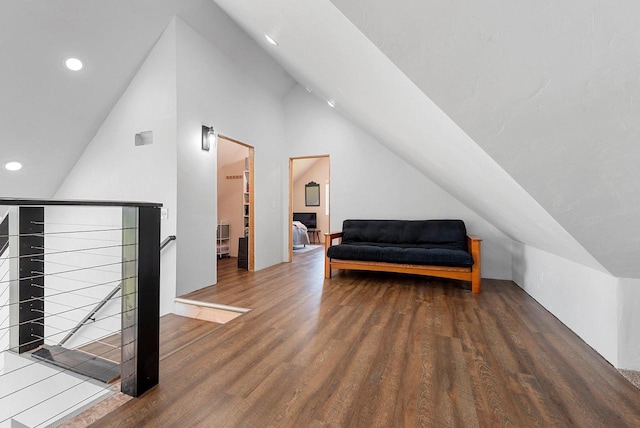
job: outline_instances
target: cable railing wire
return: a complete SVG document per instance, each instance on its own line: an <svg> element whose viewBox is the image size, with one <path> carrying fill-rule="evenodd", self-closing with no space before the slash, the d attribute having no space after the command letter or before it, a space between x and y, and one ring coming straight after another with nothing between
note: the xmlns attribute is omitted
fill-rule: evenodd
<svg viewBox="0 0 640 428"><path fill-rule="evenodd" d="M107 344L101 341L106 338L111 337L117 334L120 334L120 331L108 331L108 334L94 338L93 337L81 336L85 339L92 340L89 343L81 345L80 347L86 346L92 343L97 343ZM37 359L28 364L6 372L0 373L0 378L4 377L15 372L40 363ZM58 332L46 337L38 337L36 341L50 338L64 333L67 330L61 329ZM113 348L100 354L92 353L90 354L92 355L101 357L108 352L112 352ZM71 349L67 349L59 354L62 354L69 352L73 352L79 348L73 348ZM107 317L100 319L101 320L121 315L121 313L117 314L113 314ZM116 349L122 346L117 346L109 345ZM133 342L131 341L124 344L125 346ZM9 350L15 350L15 346L14 348L9 348ZM6 397L0 397L1 399Z"/></svg>
<svg viewBox="0 0 640 428"><path fill-rule="evenodd" d="M39 378L38 381L24 386L15 390L10 393L0 397L1 400L13 394L31 387L44 381L60 375L69 371L73 368L78 367L75 365L57 372L51 375ZM34 408L54 398L56 396L50 396L36 403L21 411L10 416L10 417L0 421L0 423L4 422L13 418L16 416ZM56 395L59 395L83 384L89 381L89 377L85 376L87 378L81 380L77 383L61 391L56 391ZM91 354L101 357L112 351L112 349L99 354ZM52 418L57 416L61 413L59 413L42 422L46 422ZM104 369L101 373L105 372L109 369ZM103 392L110 388L106 387L102 392ZM75 407L78 403L74 404L76 405L69 407L71 408ZM86 400L82 400L81 403ZM32 363L28 365L34 364Z"/></svg>
<svg viewBox="0 0 640 428"><path fill-rule="evenodd" d="M39 378L37 381L27 385L22 388L13 391L3 396L0 396L0 400L4 399L13 394L43 381L68 372L82 364L83 363L79 363L74 365L70 365L66 368L59 367L61 370L51 375L44 378ZM34 358L34 360L25 365L19 367L8 372L1 374L4 376L11 374L32 366L41 364L43 362ZM110 349L100 353L90 353L97 357L103 358L103 356L113 351L114 350ZM59 353L58 355L61 355L65 353L71 353L76 351L76 349L67 349L64 351ZM110 335L102 337L102 339L110 336ZM103 370L101 373L105 372L107 370Z"/></svg>
<svg viewBox="0 0 640 428"><path fill-rule="evenodd" d="M131 276L129 277L121 278L114 280L89 286L73 289L66 291L58 293L50 294L44 297L48 298L70 293L71 292L79 291L99 287L110 284L130 279L135 279L137 276ZM5 305L0 305L0 307L7 307L13 305L18 305L23 303L27 303L35 299L33 298L28 298L23 300L15 302L11 302ZM134 294L134 292L128 294Z"/></svg>
<svg viewBox="0 0 640 428"><path fill-rule="evenodd" d="M103 282L101 283L85 279L75 278L59 274L55 274L55 278L67 281L79 282L87 284L100 285L104 285L105 283ZM45 286L48 290L59 291L63 291L49 285ZM119 280L121 278L119 278L108 282L110 283L114 282ZM31 285L42 286L39 284L33 284Z"/></svg>
<svg viewBox="0 0 640 428"><path fill-rule="evenodd" d="M31 383L22 388L13 391L0 397L1 400L13 394L43 381L68 372L73 372L73 369L84 363L79 363L74 365L69 365L67 368L57 367L62 370L44 378L40 378L35 382ZM19 371L42 363L43 362L34 358L33 361L30 362L17 368L1 374L0 378ZM80 350L95 357L103 358L109 353L113 352L114 348L110 348L102 352L97 353ZM76 352L79 348L77 349L66 349L58 354L56 355L61 355L68 353ZM99 338L96 340L101 340L112 336L118 333L111 333L113 334L106 335ZM113 362L119 365L130 360L126 360L119 363ZM125 346L134 342L129 342L122 345ZM108 371L106 370L99 371L98 374ZM115 347L115 349L122 348L121 347Z"/></svg>
<svg viewBox="0 0 640 428"><path fill-rule="evenodd" d="M42 320L46 317L37 317L29 320L23 321L16 324L13 324L6 327L0 327L0 331L8 329L12 327L18 327L23 325L27 325L36 321ZM85 308L95 306L94 302L83 306L78 306L73 309L57 312L57 314L62 314L84 309ZM28 301L41 301L46 300L43 298L33 298ZM136 294L135 293L129 293L129 295ZM31 309L31 311L36 311L38 310ZM128 296L125 294L124 296ZM118 298L124 297L122 296ZM91 311L86 311L89 312ZM68 329L71 330L73 329Z"/></svg>
<svg viewBox="0 0 640 428"><path fill-rule="evenodd" d="M115 298L116 294L122 290L122 283L121 283L115 288L106 296L88 313L85 316L82 320L78 322L76 326L59 342L59 345L63 345L65 343L78 331L85 326L88 321L92 319L92 317L111 301ZM122 295L118 298L122 299Z"/></svg>
<svg viewBox="0 0 640 428"><path fill-rule="evenodd" d="M122 315L122 311L117 313L108 315L103 318L99 319L92 319L91 327L95 329L101 330L107 332L111 332L112 330L96 325L101 321L118 316ZM77 320L65 317L59 314L54 314L43 312L45 315L45 319L50 317L54 317L62 319L66 321L77 322ZM67 330L59 329L52 326L48 326L60 330L59 332L55 334L55 335L59 335L68 331L69 332L73 331L73 328ZM121 297L115 297L111 300L116 300ZM85 336L80 335L78 336L86 338Z"/></svg>
<svg viewBox="0 0 640 428"><path fill-rule="evenodd" d="M67 234L89 233L108 232L120 232L124 230L136 230L138 227L115 227L111 228L99 229L77 230L72 230L52 232L14 234L0 235L0 237L13 237L18 236L37 237L41 237L54 235ZM41 225L46 223L36 222L31 221L31 224L37 225Z"/></svg>
<svg viewBox="0 0 640 428"><path fill-rule="evenodd" d="M10 325L6 327L0 327L0 331L13 327L25 325L38 320L42 319L44 318L33 318L33 319L20 322L16 324ZM47 300L43 297L31 297L33 298L26 299L19 303L35 301L40 301ZM82 310L82 308L91 307L95 307L95 302L86 305L76 306L74 310ZM127 296L136 294L136 291L124 294L118 298L126 297ZM73 312L73 310L68 310L66 311L58 312L58 314Z"/></svg>
<svg viewBox="0 0 640 428"><path fill-rule="evenodd" d="M128 261L123 261L92 266L90 267L84 267L63 271L48 273L33 271L32 270L31 274L35 273L38 275L34 275L20 278L20 280L31 280L59 274L64 274L74 272L84 271L89 270L97 270L97 268L111 266L122 265L136 260L126 260ZM105 271L108 273L116 273L118 272L112 271ZM0 282L0 284L3 283L5 282Z"/></svg>
<svg viewBox="0 0 640 428"><path fill-rule="evenodd" d="M35 428L43 426L56 418L64 414L72 409L77 406L83 403L89 404L93 398L99 395L104 393L104 390L98 391L92 394L83 400L73 405L66 408L54 415L39 424L34 427Z"/></svg>
<svg viewBox="0 0 640 428"><path fill-rule="evenodd" d="M3 340L10 331L10 329L7 329L0 337L0 341ZM4 319L0 324L0 325L4 325L5 321L6 323L10 316L10 314L9 313ZM0 350L0 352L3 352L5 350Z"/></svg>
<svg viewBox="0 0 640 428"><path fill-rule="evenodd" d="M100 224L78 223L72 223L54 222L46 221L48 222L32 221L31 220L30 224L44 225L42 224L49 225L53 225L60 226L58 225L77 227L81 226L94 227L100 227L117 228L122 226L115 224Z"/></svg>
<svg viewBox="0 0 640 428"><path fill-rule="evenodd" d="M28 384L20 388L14 390L0 397L0 401L1 400L7 397L23 390L27 389L32 386L44 381L60 375L68 371L81 365L81 363L74 365L70 365L69 368L63 368L63 370L54 373L50 375L46 376L42 378L38 378L35 382ZM101 357L112 351L111 349L99 354L91 354L96 356ZM103 373L107 371L106 369L98 373ZM74 350L68 350L70 352Z"/></svg>
<svg viewBox="0 0 640 428"><path fill-rule="evenodd" d="M53 287L49 286L46 287L40 284L33 284L33 283L30 285L44 289L48 291L54 291L59 292L63 294L70 294L74 296L80 297L88 299L92 299L96 301L96 303L100 300L97 300L97 296L91 296L79 293L73 292L69 292L65 290L57 289ZM82 281L83 280L78 280L78 281L87 283L91 283L90 282ZM45 296L48 298L52 295L50 294L49 294ZM118 280L114 280L116 281L111 281L113 282L120 281Z"/></svg>
<svg viewBox="0 0 640 428"><path fill-rule="evenodd" d="M61 329L52 327L59 331L46 336L38 336L33 340L25 343L22 345L27 345L35 343L42 340L47 340L60 335L73 329ZM109 331L106 335L95 337L81 336L81 337L91 341L100 340L110 337L116 334L120 334L120 331ZM123 314L121 313L112 314L99 319L96 322L102 321L111 318L118 317ZM23 366L12 371L0 373L0 378L19 370L23 368ZM75 350L75 348L70 348L61 353L68 352ZM16 347L9 347L8 350L16 351ZM85 346L91 342L84 344L80 345L79 347ZM124 344L125 345L133 342L131 341ZM38 363L35 360L34 363Z"/></svg>
<svg viewBox="0 0 640 428"><path fill-rule="evenodd" d="M112 280L104 282L98 283L96 282L78 278L73 278L59 274L48 274L49 276L53 276L59 279L63 279L67 281L80 282L80 283L89 284L97 286L108 285L122 280L122 278L116 278ZM63 290L53 287L49 286L49 285L45 287L41 284L35 283L31 283L29 284L38 287L45 288L48 290L59 291L63 293L72 293L76 290L81 290L84 288L92 288L90 287L84 287L79 289ZM46 296L51 296L55 294L49 294ZM110 271L106 273L117 273L115 272L110 272ZM127 277L130 278L136 278L134 277Z"/></svg>
<svg viewBox="0 0 640 428"><path fill-rule="evenodd" d="M121 255L103 254L97 254L93 253L85 252L85 249L79 249L77 250L60 250L57 252L50 252L32 253L21 255L9 256L4 259L8 260L23 259L31 257L36 257L56 255L78 253L85 255L92 255L102 257L116 257L121 258ZM114 245L101 247L89 248L90 250L97 249L123 248L129 246L134 246L137 244L126 244L122 245ZM49 250L46 248L32 246L31 249L43 250L44 251Z"/></svg>
<svg viewBox="0 0 640 428"><path fill-rule="evenodd" d="M97 254L89 253L89 251L104 249L121 248L129 246L133 246L137 244L120 244L118 245L113 245L94 247L74 249L72 250L65 250L53 248L41 247L37 246L33 246L30 248L45 251L47 252L37 255L49 255L47 256L62 254L74 253L81 252L84 254L102 256L113 256L108 254ZM26 255L22 257L27 257Z"/></svg>
<svg viewBox="0 0 640 428"><path fill-rule="evenodd" d="M60 318L69 321L74 322L78 321L70 318L67 318L62 315L67 312L48 312L37 309L33 309L33 311L40 312L44 314L44 318ZM72 308L72 311L77 308L74 306L68 305L58 302L54 304L61 306ZM116 297L112 297L109 301L121 299L121 295ZM93 323L97 323L97 320L93 320L92 319ZM88 312L86 313L91 313L90 309ZM100 327L94 326L98 329ZM49 326L55 328L57 327Z"/></svg>
<svg viewBox="0 0 640 428"><path fill-rule="evenodd" d="M35 365L41 362L37 360L35 360L28 364L6 372L0 373L0 379L10 374L14 373L30 366ZM52 338L52 337L60 335L66 332L72 330L59 329L59 331L55 333L48 336L43 337L39 337L32 341L25 344L35 343L35 342ZM114 331L104 335L96 338L89 338L85 336L83 338L89 339L93 341L102 340L104 339L120 333L119 331ZM99 320L99 321L121 315L122 313L113 314ZM78 349L74 348L71 348L64 351L59 354L63 354L67 352L72 352ZM130 341L121 345L125 346L134 342ZM17 348L15 347L10 348L10 350L14 350ZM100 356L105 354L92 354ZM80 347L88 345L84 344Z"/></svg>
<svg viewBox="0 0 640 428"><path fill-rule="evenodd" d="M0 423L13 419L16 416L24 413L35 408L48 401L56 396L51 396L19 412L14 414L11 416L3 420L0 420ZM61 394L79 386L88 381L84 380L61 391L57 391L57 395ZM52 418L50 418L37 426L41 426L44 423L48 422ZM53 417L60 415L58 414ZM74 406L69 407L73 408Z"/></svg>
<svg viewBox="0 0 640 428"><path fill-rule="evenodd" d="M91 267L87 268L80 266L72 264L57 262L45 260L33 259L31 262L43 263L52 265L68 267L73 267L81 271L89 271L89 270L97 272L109 273L116 274L120 274L120 271L116 271L100 269ZM51 273L43 273L43 275L58 275L60 272L53 272ZM121 264L120 262L115 264ZM67 272L62 272L65 273Z"/></svg>

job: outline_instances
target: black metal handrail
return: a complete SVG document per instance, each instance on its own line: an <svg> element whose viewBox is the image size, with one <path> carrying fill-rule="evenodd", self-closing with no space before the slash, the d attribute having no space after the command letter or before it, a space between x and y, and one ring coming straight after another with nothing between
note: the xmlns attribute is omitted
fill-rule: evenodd
<svg viewBox="0 0 640 428"><path fill-rule="evenodd" d="M108 207L141 207L158 208L163 206L163 203L147 202L125 201L101 200L62 200L50 199L52 200L42 199L16 198L0 198L0 206L85 206Z"/></svg>
<svg viewBox="0 0 640 428"><path fill-rule="evenodd" d="M174 235L169 235L168 237L164 239L160 246L160 250L163 250L171 241L175 241L176 240L176 236Z"/></svg>
<svg viewBox="0 0 640 428"><path fill-rule="evenodd" d="M95 315L120 291L122 287L122 283L119 283L103 300L99 302L94 309L93 309L58 343L58 346L61 346L65 343L90 320L94 320Z"/></svg>
<svg viewBox="0 0 640 428"><path fill-rule="evenodd" d="M120 291L122 287L122 283L120 283L101 301L70 331L58 344L58 346L62 346L65 343L76 333L90 320L94 320L95 315ZM165 238L160 246L161 251L172 241L176 240L176 235L171 235Z"/></svg>

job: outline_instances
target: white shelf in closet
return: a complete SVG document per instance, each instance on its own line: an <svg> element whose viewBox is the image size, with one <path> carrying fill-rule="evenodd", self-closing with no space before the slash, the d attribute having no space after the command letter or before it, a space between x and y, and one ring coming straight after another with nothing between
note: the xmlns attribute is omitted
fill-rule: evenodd
<svg viewBox="0 0 640 428"><path fill-rule="evenodd" d="M226 257L230 255L230 224L217 224L217 240L216 244L217 252L217 257L221 258L226 255Z"/></svg>

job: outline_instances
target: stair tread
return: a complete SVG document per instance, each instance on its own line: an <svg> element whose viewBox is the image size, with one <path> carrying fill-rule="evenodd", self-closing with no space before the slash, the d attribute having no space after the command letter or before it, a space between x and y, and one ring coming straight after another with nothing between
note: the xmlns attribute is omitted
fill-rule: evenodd
<svg viewBox="0 0 640 428"><path fill-rule="evenodd" d="M108 384L115 382L120 376L120 365L112 361L80 351L66 348L59 346L51 346L45 345L45 346L33 352L32 356L37 359L85 376L95 379Z"/></svg>

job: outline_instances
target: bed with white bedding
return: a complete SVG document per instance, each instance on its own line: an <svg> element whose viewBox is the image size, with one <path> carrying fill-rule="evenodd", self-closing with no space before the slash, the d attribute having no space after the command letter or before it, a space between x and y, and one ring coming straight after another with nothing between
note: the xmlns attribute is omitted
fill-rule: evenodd
<svg viewBox="0 0 640 428"><path fill-rule="evenodd" d="M302 223L298 221L293 221L292 225L293 235L293 247L302 245L305 246L310 244L309 235L308 237L307 227Z"/></svg>

